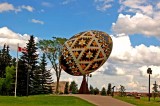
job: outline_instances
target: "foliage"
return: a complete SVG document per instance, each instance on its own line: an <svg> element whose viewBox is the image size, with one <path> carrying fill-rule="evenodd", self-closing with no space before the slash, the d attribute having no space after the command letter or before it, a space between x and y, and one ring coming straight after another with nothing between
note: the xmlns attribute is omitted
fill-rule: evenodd
<svg viewBox="0 0 160 106"><path fill-rule="evenodd" d="M5 78L1 78L0 76L0 94L3 95L5 94Z"/></svg>
<svg viewBox="0 0 160 106"><path fill-rule="evenodd" d="M29 89L27 91L27 95L30 94L36 94L39 92L37 91L40 85L39 86L38 80L40 80L36 78L38 78L37 75L37 70L38 72L37 66L38 60L37 62L38 57L36 44L33 36L30 36L30 38L27 44L26 50L28 51L26 52L21 52L24 54L21 56L21 60L22 60L25 67L25 74L24 72L25 76L27 71L27 79L24 80L27 80L27 84L26 82L27 88L25 89Z"/></svg>
<svg viewBox="0 0 160 106"><path fill-rule="evenodd" d="M0 106L94 106L94 105L88 102L77 97L69 96L61 96L45 95L34 95L36 96L22 97L16 97L16 98L12 96L0 96Z"/></svg>
<svg viewBox="0 0 160 106"><path fill-rule="evenodd" d="M90 94L94 94L94 89L92 85L90 85L90 89L89 90Z"/></svg>
<svg viewBox="0 0 160 106"><path fill-rule="evenodd" d="M72 81L70 85L69 92L70 90L72 94L77 94L78 92L78 86L75 81Z"/></svg>
<svg viewBox="0 0 160 106"><path fill-rule="evenodd" d="M101 95L106 96L106 90L104 86L101 91Z"/></svg>
<svg viewBox="0 0 160 106"><path fill-rule="evenodd" d="M121 97L126 95L125 90L126 90L124 86L122 85L120 85L120 90L119 88L120 95Z"/></svg>
<svg viewBox="0 0 160 106"><path fill-rule="evenodd" d="M94 90L94 94L96 95L99 94L99 89L96 87Z"/></svg>
<svg viewBox="0 0 160 106"><path fill-rule="evenodd" d="M0 76L1 78L5 78L5 69L6 67L12 65L10 64L11 62L11 55L9 53L9 48L8 44L7 47L5 43L2 50L0 50Z"/></svg>
<svg viewBox="0 0 160 106"><path fill-rule="evenodd" d="M13 85L14 81L14 78L13 80L15 73L15 67L13 66L9 67L11 66L7 66L6 69L6 79L5 80L6 92L10 94L14 94L12 93L14 88L14 83Z"/></svg>
<svg viewBox="0 0 160 106"><path fill-rule="evenodd" d="M107 95L111 95L112 92L111 83L108 84Z"/></svg>
<svg viewBox="0 0 160 106"><path fill-rule="evenodd" d="M3 95L13 95L13 91L14 87L13 82L14 84L14 78L13 80L15 73L15 67L13 66L9 67L11 66L7 66L6 68L6 72L4 73L6 73L6 77L4 78L0 78L0 93Z"/></svg>
<svg viewBox="0 0 160 106"><path fill-rule="evenodd" d="M40 40L38 44L37 44L38 46L47 56L52 65L52 67L56 73L57 80L56 93L58 93L59 82L61 74L62 67L61 69L59 58L61 54L61 50L62 46L67 39L66 38L54 37L53 36L53 40Z"/></svg>
<svg viewBox="0 0 160 106"><path fill-rule="evenodd" d="M52 79L50 70L47 70L46 68L47 62L46 61L46 57L44 53L43 54L40 60L41 60L39 64L39 72L38 70L39 74L38 72L39 76L39 79L38 77L40 86L39 90L40 95L41 94L45 93L43 94L52 93L51 88Z"/></svg>
<svg viewBox="0 0 160 106"><path fill-rule="evenodd" d="M158 84L156 84L156 80L154 84L153 85L153 89L152 87L153 91L152 93L154 98L155 99L158 95Z"/></svg>
<svg viewBox="0 0 160 106"><path fill-rule="evenodd" d="M25 63L25 61L22 57L18 62L18 66L17 79L17 95L22 96L26 96L27 94L27 77L28 70L27 66L28 68L27 64L23 64Z"/></svg>
<svg viewBox="0 0 160 106"><path fill-rule="evenodd" d="M69 89L69 82L66 82L64 92L64 94L69 94L69 91L68 93Z"/></svg>

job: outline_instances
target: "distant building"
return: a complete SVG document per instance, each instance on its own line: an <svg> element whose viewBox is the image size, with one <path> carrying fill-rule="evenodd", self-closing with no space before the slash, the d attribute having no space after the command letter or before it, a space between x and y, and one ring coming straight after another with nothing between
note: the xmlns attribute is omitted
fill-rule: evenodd
<svg viewBox="0 0 160 106"><path fill-rule="evenodd" d="M59 84L59 93L64 93L65 87L65 86L68 81L60 81ZM52 92L55 93L56 89L56 86L57 82L54 82L51 84L52 88Z"/></svg>

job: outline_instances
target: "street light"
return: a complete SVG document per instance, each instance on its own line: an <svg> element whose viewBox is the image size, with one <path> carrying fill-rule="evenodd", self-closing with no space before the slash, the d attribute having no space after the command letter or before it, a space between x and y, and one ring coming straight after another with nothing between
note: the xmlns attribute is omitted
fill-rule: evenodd
<svg viewBox="0 0 160 106"><path fill-rule="evenodd" d="M114 95L114 90L115 86L113 86L112 89L112 98Z"/></svg>
<svg viewBox="0 0 160 106"><path fill-rule="evenodd" d="M92 77L92 74L87 74L87 85L88 83L88 77Z"/></svg>
<svg viewBox="0 0 160 106"><path fill-rule="evenodd" d="M150 74L152 74L152 71L150 67L149 69L148 67L147 72L149 75L149 102L150 100Z"/></svg>

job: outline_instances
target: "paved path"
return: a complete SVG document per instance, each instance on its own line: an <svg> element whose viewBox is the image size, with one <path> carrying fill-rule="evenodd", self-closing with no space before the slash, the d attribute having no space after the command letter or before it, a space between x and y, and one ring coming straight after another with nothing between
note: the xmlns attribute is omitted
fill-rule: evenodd
<svg viewBox="0 0 160 106"><path fill-rule="evenodd" d="M134 106L134 105L121 101L116 99L109 96L94 95L90 95L76 94L78 95L73 95L71 96L75 96L88 101L89 102L95 104L97 106Z"/></svg>

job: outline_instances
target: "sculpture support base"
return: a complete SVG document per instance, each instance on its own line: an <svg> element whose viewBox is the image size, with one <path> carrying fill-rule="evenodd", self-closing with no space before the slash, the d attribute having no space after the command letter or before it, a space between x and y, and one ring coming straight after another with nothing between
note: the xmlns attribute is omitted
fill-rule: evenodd
<svg viewBox="0 0 160 106"><path fill-rule="evenodd" d="M86 81L86 75L83 75L83 78L80 89L79 90L79 94L89 94L88 85L88 83Z"/></svg>

